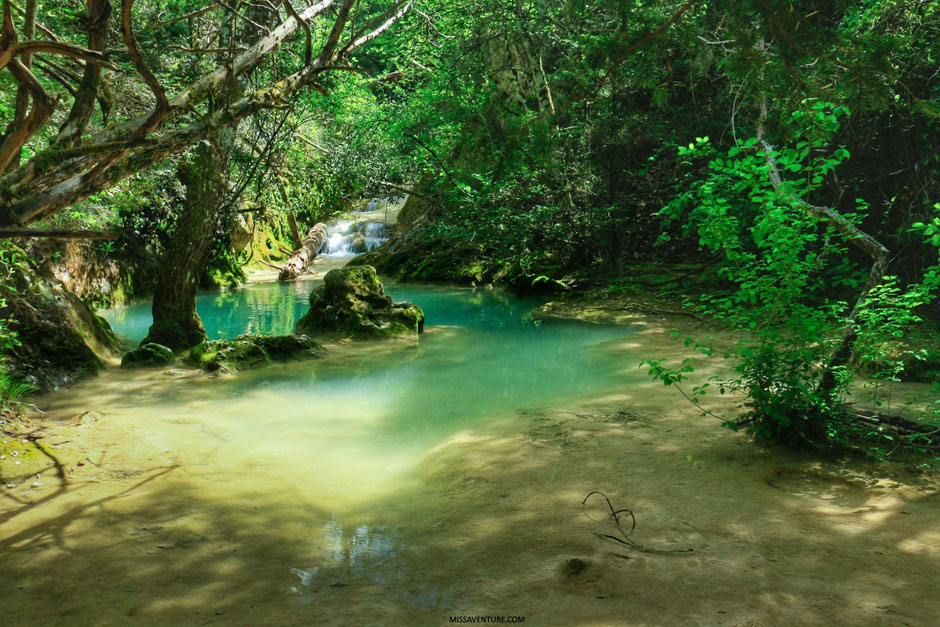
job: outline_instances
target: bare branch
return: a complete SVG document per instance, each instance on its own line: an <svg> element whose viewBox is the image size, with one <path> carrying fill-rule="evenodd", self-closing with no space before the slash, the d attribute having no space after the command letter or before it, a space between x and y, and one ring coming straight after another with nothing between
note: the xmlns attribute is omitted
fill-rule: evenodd
<svg viewBox="0 0 940 627"><path fill-rule="evenodd" d="M233 14L237 16L250 24L254 26L261 32L265 32L270 34L270 29L250 19L250 18L239 12L234 8L223 2L219 2L220 5Z"/></svg>
<svg viewBox="0 0 940 627"><path fill-rule="evenodd" d="M343 54L350 52L375 39L385 32L390 28L407 13L414 2L402 0L398 2L391 8L377 18L371 21L364 30L371 28L381 20L385 18L385 21L368 33L358 37L343 50Z"/></svg>
<svg viewBox="0 0 940 627"><path fill-rule="evenodd" d="M221 3L214 3L214 4L178 17L163 21L157 23L142 29L138 31L138 35L147 32L161 28L172 24L199 16L221 7Z"/></svg>
<svg viewBox="0 0 940 627"><path fill-rule="evenodd" d="M304 62L305 65L310 65L312 58L312 36L309 24L309 22L301 17L297 12L290 0L282 0L288 15L298 21L301 25L305 32L306 42Z"/></svg>
<svg viewBox="0 0 940 627"><path fill-rule="evenodd" d="M18 237L35 238L89 239L104 240L113 240L117 239L117 235L113 233L87 230L53 229L26 229L4 228L0 230L0 238L14 238Z"/></svg>
<svg viewBox="0 0 940 627"><path fill-rule="evenodd" d="M7 67L20 84L29 90L32 100L32 106L28 115L22 122L11 129L4 137L0 147L0 172L4 171L14 158L17 158L25 142L42 127L54 111L57 101L52 99L29 69L19 60L13 57Z"/></svg>
<svg viewBox="0 0 940 627"><path fill-rule="evenodd" d="M349 46L339 50L338 43L347 29L350 12L357 0L344 0L332 19L333 24L318 54L300 70L279 80L273 81L233 102L210 108L210 113L184 126L166 124L171 115L175 120L243 74L250 71L301 28L303 21L309 21L334 5L334 0L324 0L285 20L224 66L198 80L171 100L144 62L131 25L132 0L122 0L121 28L128 51L138 70L157 98L157 107L148 114L100 132L74 150L39 153L26 164L0 179L0 226L27 226L111 186L168 156L175 154L263 110L287 107L291 95L302 89L316 86L315 79L326 71L361 71L345 63L344 54L374 39L389 29L410 8L410 2L396 2L391 11L383 13L382 21L368 33L355 37ZM157 126L163 127L159 135L150 135Z"/></svg>
<svg viewBox="0 0 940 627"><path fill-rule="evenodd" d="M198 80L170 101L171 114L189 111L230 80L251 70L292 35L300 26L294 18L288 18L267 36L260 39L255 44L232 60L231 64L217 69ZM51 171L46 171L35 158L0 179L0 185L8 192L8 196L19 196L42 193L69 180L96 164L98 157L90 156L70 161ZM98 133L91 138L92 143L105 144L123 141L135 136L151 117L152 112ZM301 12L303 18L309 20L321 14L334 4L334 0L323 0ZM13 217L14 223L19 224L20 217ZM52 196L59 197L57 192ZM37 180L41 174L41 182Z"/></svg>
<svg viewBox="0 0 940 627"><path fill-rule="evenodd" d="M133 31L132 20L132 8L135 0L122 0L121 23L121 32L130 57L141 76L156 98L156 107L145 125L134 135L141 136L156 126L169 109L169 101L162 85L150 69L145 61Z"/></svg>
<svg viewBox="0 0 940 627"><path fill-rule="evenodd" d="M57 82L72 96L75 97L78 93L76 88L72 81L70 81L70 77L65 76L61 73L44 59L37 58L35 61L35 66L44 73Z"/></svg>
<svg viewBox="0 0 940 627"><path fill-rule="evenodd" d="M154 95L156 100L156 106L147 119L136 131L131 138L131 141L142 139L150 132L158 127L169 111L169 101L162 85L150 69L145 61L133 31L132 20L132 8L135 0L122 0L121 21L121 32L130 57L139 73ZM113 164L126 154L127 150L123 149L110 154L97 163L88 176L89 183L93 181Z"/></svg>
<svg viewBox="0 0 940 627"><path fill-rule="evenodd" d="M92 50L73 44L65 42L44 40L32 40L19 43L15 48L14 55L39 52L64 55L90 63L116 70L118 68L108 57L105 53Z"/></svg>
<svg viewBox="0 0 940 627"><path fill-rule="evenodd" d="M30 98L30 92L27 86L20 83L17 88L13 116L3 135L3 140L26 122ZM28 39L34 36L37 4L36 0L27 0L26 8L24 12L24 21L23 32ZM12 158L7 165L7 169L18 167L23 151L19 150ZM32 54L28 53L22 56L22 63L26 68L30 68L32 64Z"/></svg>
<svg viewBox="0 0 940 627"><path fill-rule="evenodd" d="M166 49L177 50L183 52L195 54L213 54L236 53L245 51L246 47L216 48L190 48L177 45L168 45Z"/></svg>
<svg viewBox="0 0 940 627"><path fill-rule="evenodd" d="M94 109L94 102L98 92L101 70L100 66L93 64L86 64L79 88L75 94L75 98L67 120L63 124L52 143L56 145L73 145L79 142ZM112 11L110 0L87 0L89 16L89 31L88 40L89 48L96 51L103 51L106 47L109 33L108 27Z"/></svg>

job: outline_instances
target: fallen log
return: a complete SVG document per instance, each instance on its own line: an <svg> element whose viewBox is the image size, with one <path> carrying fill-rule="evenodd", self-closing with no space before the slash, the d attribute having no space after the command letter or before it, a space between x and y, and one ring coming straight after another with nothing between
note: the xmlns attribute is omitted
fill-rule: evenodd
<svg viewBox="0 0 940 627"><path fill-rule="evenodd" d="M291 256L281 269L278 280L283 281L293 280L305 272L318 253L326 238L327 226L323 223L316 223L308 232L302 244Z"/></svg>

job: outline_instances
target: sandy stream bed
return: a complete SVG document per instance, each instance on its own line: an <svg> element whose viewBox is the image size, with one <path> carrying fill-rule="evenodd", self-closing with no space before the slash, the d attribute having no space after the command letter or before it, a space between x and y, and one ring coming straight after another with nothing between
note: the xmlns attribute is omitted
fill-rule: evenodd
<svg viewBox="0 0 940 627"><path fill-rule="evenodd" d="M62 462L62 476L47 468L33 486L28 480L0 493L0 623L7 625L168 625L447 624L450 615L524 616L526 625L936 625L940 614L940 492L936 478L862 462L825 462L797 454L762 450L705 416L668 389L651 381L576 405L538 408L496 418L429 451L390 490L379 486L347 499L337 492L334 512L305 498L303 468L283 477L280 489L254 484L252 471L212 470L213 460L199 457L198 448L168 450L160 429L109 421L107 415L48 415L46 444ZM592 490L604 490L617 508L631 508L638 522L634 541L656 549L695 549L685 554L646 554L597 535L616 533L602 499L580 502ZM639 337L661 338L676 321L648 320Z"/></svg>

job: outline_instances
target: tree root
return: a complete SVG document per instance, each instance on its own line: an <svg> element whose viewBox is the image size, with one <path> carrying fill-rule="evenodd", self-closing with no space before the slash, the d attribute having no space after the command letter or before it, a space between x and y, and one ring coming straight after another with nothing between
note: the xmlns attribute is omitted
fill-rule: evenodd
<svg viewBox="0 0 940 627"><path fill-rule="evenodd" d="M885 431L895 438L905 440L908 446L934 452L940 452L940 426L928 424L900 416L882 414L861 409L846 407L848 417L853 421Z"/></svg>

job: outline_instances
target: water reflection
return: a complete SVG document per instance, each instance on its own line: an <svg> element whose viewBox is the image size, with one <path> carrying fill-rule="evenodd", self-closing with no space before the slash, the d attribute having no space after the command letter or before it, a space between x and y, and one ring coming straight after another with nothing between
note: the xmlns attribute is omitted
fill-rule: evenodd
<svg viewBox="0 0 940 627"><path fill-rule="evenodd" d="M323 539L318 547L320 556L313 564L291 568L289 572L297 578L290 587L290 591L299 597L300 604L307 604L314 600L315 593L334 592L351 585L373 584L392 590L394 596L418 607L431 607L451 603L453 595L430 582L416 582L414 575L406 568L401 555L407 547L399 538L396 530L385 525L371 526L363 524L347 529L334 518L324 524Z"/></svg>

